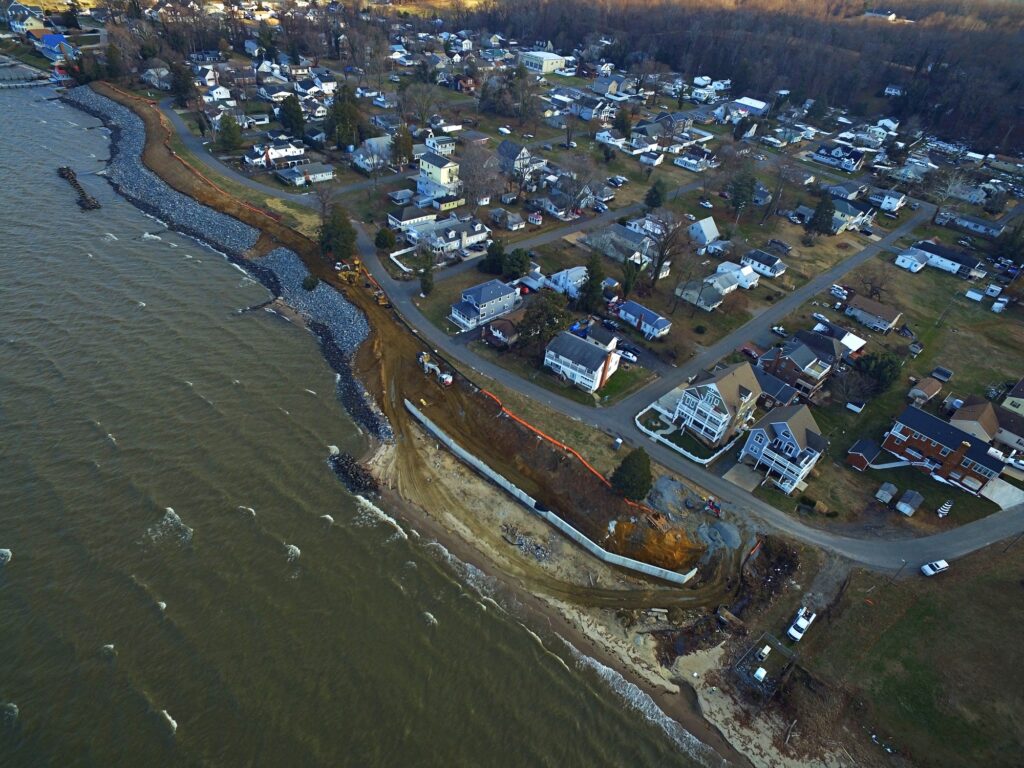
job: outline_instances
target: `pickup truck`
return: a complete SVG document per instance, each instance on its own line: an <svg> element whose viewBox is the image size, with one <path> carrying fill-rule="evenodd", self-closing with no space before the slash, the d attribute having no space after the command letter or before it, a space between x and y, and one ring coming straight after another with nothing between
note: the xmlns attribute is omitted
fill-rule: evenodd
<svg viewBox="0 0 1024 768"><path fill-rule="evenodd" d="M812 612L808 607L804 606L799 609L795 618L787 631L787 635L795 642L799 642L816 618L816 613Z"/></svg>

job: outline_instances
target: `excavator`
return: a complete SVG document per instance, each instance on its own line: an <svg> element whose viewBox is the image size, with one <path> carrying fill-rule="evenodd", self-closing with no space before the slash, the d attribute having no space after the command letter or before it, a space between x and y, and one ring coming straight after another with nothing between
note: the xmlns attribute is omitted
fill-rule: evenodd
<svg viewBox="0 0 1024 768"><path fill-rule="evenodd" d="M453 382L453 375L443 371L438 364L433 361L429 353L424 351L419 354L417 358L425 374L429 375L433 373L441 385L446 387L451 386Z"/></svg>

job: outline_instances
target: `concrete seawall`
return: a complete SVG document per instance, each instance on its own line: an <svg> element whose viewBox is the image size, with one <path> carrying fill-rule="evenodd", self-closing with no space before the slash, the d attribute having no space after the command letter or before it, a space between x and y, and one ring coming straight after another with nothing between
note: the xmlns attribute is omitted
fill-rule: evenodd
<svg viewBox="0 0 1024 768"><path fill-rule="evenodd" d="M404 400L405 407L427 431L444 444L450 451L480 474L500 487L535 514L543 519L597 558L607 563L677 584L684 584L696 575L696 568L682 574L609 552L556 515L474 455L465 450L408 400Z"/></svg>

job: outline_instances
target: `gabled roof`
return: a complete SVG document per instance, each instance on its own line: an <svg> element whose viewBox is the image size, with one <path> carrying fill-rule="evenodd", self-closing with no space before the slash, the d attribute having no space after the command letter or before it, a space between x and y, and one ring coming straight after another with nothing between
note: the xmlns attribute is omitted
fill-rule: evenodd
<svg viewBox="0 0 1024 768"><path fill-rule="evenodd" d="M844 346L838 339L813 331L799 330L794 334L793 338L810 348L821 360L832 365L841 360L846 351Z"/></svg>
<svg viewBox="0 0 1024 768"><path fill-rule="evenodd" d="M986 400L982 400L965 404L951 417L951 421L968 421L977 423L991 439L998 431L1000 423L992 403Z"/></svg>
<svg viewBox="0 0 1024 768"><path fill-rule="evenodd" d="M877 301L860 295L856 295L847 301L848 306L892 323L896 322L902 315L901 311Z"/></svg>
<svg viewBox="0 0 1024 768"><path fill-rule="evenodd" d="M687 390L699 390L705 387L714 386L723 400L730 416L735 414L737 408L744 399L750 397L757 398L762 394L762 389L751 365L746 362L740 362L715 372L705 370Z"/></svg>
<svg viewBox="0 0 1024 768"><path fill-rule="evenodd" d="M478 304L482 304L517 293L515 289L495 279L486 282L467 289L462 294L465 299L472 299Z"/></svg>
<svg viewBox="0 0 1024 768"><path fill-rule="evenodd" d="M596 344L587 341L567 331L563 331L554 337L547 347L547 351L568 359L578 365L589 371L597 371L603 366L609 352Z"/></svg>
<svg viewBox="0 0 1024 768"><path fill-rule="evenodd" d="M620 305L619 310L620 315L624 311L632 316L637 318L643 323L655 329L659 330L671 324L671 322L656 312L645 307L634 301L630 300Z"/></svg>
<svg viewBox="0 0 1024 768"><path fill-rule="evenodd" d="M770 268L776 266L781 263L781 259L777 256L766 252L760 249L752 249L745 254L743 258L751 260Z"/></svg>
<svg viewBox="0 0 1024 768"><path fill-rule="evenodd" d="M912 247L916 249L962 265L969 268L975 268L981 264L980 260L964 251L947 246L928 240L922 240L914 243Z"/></svg>
<svg viewBox="0 0 1024 768"><path fill-rule="evenodd" d="M427 152L420 157L421 165L425 163L438 168L442 168L458 164L452 160L441 156L433 152Z"/></svg>
<svg viewBox="0 0 1024 768"><path fill-rule="evenodd" d="M821 453L827 448L827 443L821 435L820 430L807 406L802 404L776 408L771 411L755 424L754 429L762 428L774 437L781 435L784 426L790 431L801 450L811 449Z"/></svg>
<svg viewBox="0 0 1024 768"><path fill-rule="evenodd" d="M909 406L896 418L897 422L952 450L956 450L964 441L970 445L966 455L969 459L997 473L1003 470L1003 462L988 454L988 445L972 435L914 406Z"/></svg>
<svg viewBox="0 0 1024 768"><path fill-rule="evenodd" d="M795 401L798 395L798 391L793 387L781 379L770 373L759 368L753 368L754 375L761 389L763 394L782 404L789 404Z"/></svg>
<svg viewBox="0 0 1024 768"><path fill-rule="evenodd" d="M526 148L524 145L506 139L501 142L497 148L497 152L500 158L510 161L513 161L521 155Z"/></svg>

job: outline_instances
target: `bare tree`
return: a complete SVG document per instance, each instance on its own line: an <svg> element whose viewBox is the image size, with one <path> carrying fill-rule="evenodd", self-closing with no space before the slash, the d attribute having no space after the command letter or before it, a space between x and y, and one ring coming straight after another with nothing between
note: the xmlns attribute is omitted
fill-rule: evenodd
<svg viewBox="0 0 1024 768"><path fill-rule="evenodd" d="M574 154L562 164L562 173L558 182L558 188L568 199L570 211L573 211L583 205L587 198L593 195L598 185L598 181L601 177L598 167L590 156L585 154Z"/></svg>
<svg viewBox="0 0 1024 768"><path fill-rule="evenodd" d="M313 192L318 204L321 225L321 229L329 217L331 209L336 197L336 187L324 184L315 186Z"/></svg>
<svg viewBox="0 0 1024 768"><path fill-rule="evenodd" d="M421 126L425 125L436 111L440 100L439 88L435 85L424 83L411 83L399 94L400 108L404 114L413 115Z"/></svg>
<svg viewBox="0 0 1024 768"><path fill-rule="evenodd" d="M572 146L577 131L579 127L579 118L575 115L570 113L565 115L564 121L565 141L565 145L567 148Z"/></svg>
<svg viewBox="0 0 1024 768"><path fill-rule="evenodd" d="M928 193L937 206L932 219L933 224L944 204L956 195L967 180L966 174L961 169L952 169L934 173L928 186Z"/></svg>
<svg viewBox="0 0 1024 768"><path fill-rule="evenodd" d="M503 184L497 154L478 144L469 144L461 154L460 159L459 175L463 185L463 189L475 216L479 206L479 202L482 198L496 194L501 190Z"/></svg>
<svg viewBox="0 0 1024 768"><path fill-rule="evenodd" d="M682 257L689 249L689 241L687 231L687 221L676 216L673 212L666 209L660 208L650 214L649 218L656 224L657 231L651 234L654 242L653 259L653 266L651 274L651 289L654 290L665 264L676 261L677 266Z"/></svg>
<svg viewBox="0 0 1024 768"><path fill-rule="evenodd" d="M871 265L860 272L858 276L863 292L871 299L880 300L887 289L887 277L881 267Z"/></svg>

